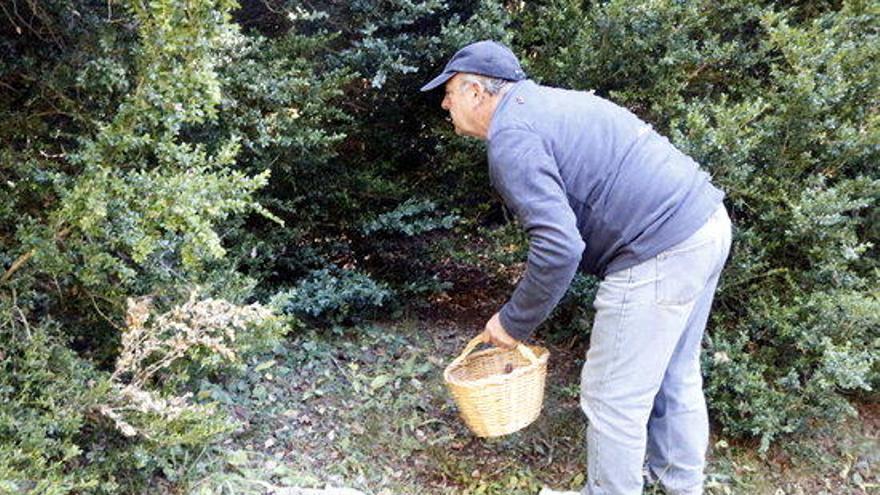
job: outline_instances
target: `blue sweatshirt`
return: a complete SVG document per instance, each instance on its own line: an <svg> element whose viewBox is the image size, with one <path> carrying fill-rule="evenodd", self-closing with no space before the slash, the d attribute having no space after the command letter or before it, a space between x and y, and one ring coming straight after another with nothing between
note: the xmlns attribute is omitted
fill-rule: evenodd
<svg viewBox="0 0 880 495"><path fill-rule="evenodd" d="M487 139L491 183L522 224L530 239L526 271L508 302L500 310L500 320L506 331L517 340L525 340L548 315L564 294L578 269L601 277L633 266L684 240L701 227L719 205L724 194L710 183L708 174L698 169L698 164L628 110L591 93L546 87L527 80L515 83L501 99L492 118Z"/></svg>

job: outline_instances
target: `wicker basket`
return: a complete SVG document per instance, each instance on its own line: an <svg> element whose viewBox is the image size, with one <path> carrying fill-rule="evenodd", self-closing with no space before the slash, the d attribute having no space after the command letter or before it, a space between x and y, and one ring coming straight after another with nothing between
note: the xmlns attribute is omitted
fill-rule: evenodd
<svg viewBox="0 0 880 495"><path fill-rule="evenodd" d="M493 348L470 354L483 341L479 335L469 342L461 354L445 369L444 380L454 399L466 424L479 437L492 437L504 435L520 430L534 421L541 412L549 351L545 348L520 344L514 349Z"/></svg>

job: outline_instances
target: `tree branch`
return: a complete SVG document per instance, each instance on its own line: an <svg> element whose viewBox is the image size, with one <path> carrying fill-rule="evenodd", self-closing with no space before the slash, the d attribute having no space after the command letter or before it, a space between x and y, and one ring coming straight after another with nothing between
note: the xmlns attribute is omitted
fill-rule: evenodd
<svg viewBox="0 0 880 495"><path fill-rule="evenodd" d="M0 278L0 285L5 284L15 272L31 258L36 253L36 249L32 249L17 258L6 272ZM68 227L59 232L55 237L55 241L60 241L70 233L72 227Z"/></svg>

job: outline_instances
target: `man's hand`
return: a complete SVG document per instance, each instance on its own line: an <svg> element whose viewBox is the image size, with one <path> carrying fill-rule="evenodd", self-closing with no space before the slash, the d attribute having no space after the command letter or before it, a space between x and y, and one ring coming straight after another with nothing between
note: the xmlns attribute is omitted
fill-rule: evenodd
<svg viewBox="0 0 880 495"><path fill-rule="evenodd" d="M514 348L520 342L509 335L500 322L499 313L495 313L487 322L484 330L481 334L484 342L490 343L496 346L504 348Z"/></svg>

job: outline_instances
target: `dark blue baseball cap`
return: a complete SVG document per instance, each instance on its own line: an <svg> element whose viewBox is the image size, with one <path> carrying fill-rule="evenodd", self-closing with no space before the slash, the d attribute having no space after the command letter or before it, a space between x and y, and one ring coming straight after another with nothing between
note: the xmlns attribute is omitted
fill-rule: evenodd
<svg viewBox="0 0 880 495"><path fill-rule="evenodd" d="M487 40L473 43L462 48L456 52L444 68L443 72L421 88L422 92L430 91L444 84L457 73L465 72L514 81L525 80L526 76L517 58L511 50L502 44L494 41Z"/></svg>

